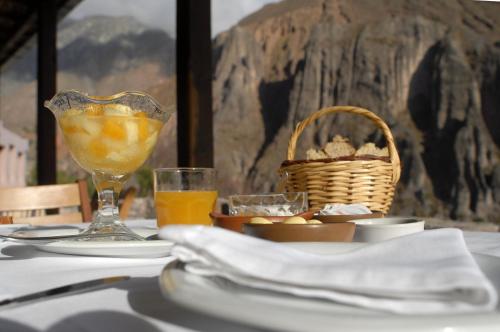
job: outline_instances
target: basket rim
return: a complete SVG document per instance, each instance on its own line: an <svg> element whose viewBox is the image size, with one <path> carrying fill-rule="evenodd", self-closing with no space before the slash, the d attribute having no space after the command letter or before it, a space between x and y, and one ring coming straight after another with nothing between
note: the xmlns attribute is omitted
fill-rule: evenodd
<svg viewBox="0 0 500 332"><path fill-rule="evenodd" d="M401 173L401 163L391 130L385 122L378 116L374 113L366 109L355 106L329 106L321 109L313 113L303 120L298 123L289 140L287 152L287 161L294 160L298 140L305 128L311 124L316 120L328 114L343 113L350 113L359 115L369 119L382 131L386 140L387 146L389 153L390 163L392 167L392 182L395 186L400 179Z"/></svg>
<svg viewBox="0 0 500 332"><path fill-rule="evenodd" d="M300 165L310 163L322 163L327 164L325 163L346 162L353 162L366 161L366 162L379 161L384 162L392 165L390 157L383 157L371 155L364 155L362 156L348 156L333 158L312 159L290 160L286 160L281 163L281 168L290 166L295 165Z"/></svg>

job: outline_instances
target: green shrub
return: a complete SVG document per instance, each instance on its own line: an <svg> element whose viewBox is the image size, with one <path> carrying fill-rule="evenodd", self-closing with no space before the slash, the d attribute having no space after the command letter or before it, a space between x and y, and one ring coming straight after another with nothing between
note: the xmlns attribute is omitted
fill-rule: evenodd
<svg viewBox="0 0 500 332"><path fill-rule="evenodd" d="M56 174L56 180L58 184L64 184L76 182L77 178L63 170L58 170Z"/></svg>
<svg viewBox="0 0 500 332"><path fill-rule="evenodd" d="M38 184L37 179L37 170L35 165L30 171L26 180L27 185L30 186L35 186Z"/></svg>
<svg viewBox="0 0 500 332"><path fill-rule="evenodd" d="M138 189L138 196L143 197L145 197L151 195L153 191L153 174L152 169L148 166L142 166L135 174L139 188Z"/></svg>

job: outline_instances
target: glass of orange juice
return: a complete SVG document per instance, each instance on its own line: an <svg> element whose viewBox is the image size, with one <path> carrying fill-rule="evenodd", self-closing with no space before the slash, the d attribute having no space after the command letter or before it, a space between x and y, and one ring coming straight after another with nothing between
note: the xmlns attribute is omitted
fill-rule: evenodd
<svg viewBox="0 0 500 332"><path fill-rule="evenodd" d="M212 168L161 168L154 170L154 184L155 202L158 227L174 224L194 224L211 225L212 223L209 213L213 211L216 203L217 193L215 186L216 171Z"/></svg>

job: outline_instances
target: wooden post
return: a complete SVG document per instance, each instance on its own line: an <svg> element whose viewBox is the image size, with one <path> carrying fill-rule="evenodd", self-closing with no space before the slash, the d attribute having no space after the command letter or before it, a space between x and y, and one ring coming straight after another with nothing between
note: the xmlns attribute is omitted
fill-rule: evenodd
<svg viewBox="0 0 500 332"><path fill-rule="evenodd" d="M52 113L43 106L44 101L53 97L56 91L56 83L57 65L56 58L57 52L56 47L57 9L55 0L38 1L37 39L38 43L38 63L37 76L38 80L37 113L37 173L38 185L49 184L56 184L56 122Z"/></svg>
<svg viewBox="0 0 500 332"><path fill-rule="evenodd" d="M176 42L177 86L177 113L178 165L182 167L213 167L213 125L212 102L212 68L211 63L212 59L211 30L211 0L177 0L177 35Z"/></svg>

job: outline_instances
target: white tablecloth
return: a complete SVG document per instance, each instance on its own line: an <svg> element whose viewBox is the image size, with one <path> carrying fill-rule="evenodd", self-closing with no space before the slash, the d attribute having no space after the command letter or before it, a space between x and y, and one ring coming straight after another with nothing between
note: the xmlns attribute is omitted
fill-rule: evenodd
<svg viewBox="0 0 500 332"><path fill-rule="evenodd" d="M97 278L120 275L130 275L132 279L103 288L78 294L65 296L12 308L0 308L0 331L48 331L52 332L73 331L189 331L193 330L210 331L256 331L256 329L204 315L181 307L164 299L161 295L158 283L158 275L170 258L142 259L123 259L67 256L40 252L29 246L0 242L0 286L15 296L62 285L58 276L64 275L65 284ZM500 257L500 233L465 232L465 238L471 252L492 255ZM131 226L154 227L155 220L138 220L127 223Z"/></svg>
<svg viewBox="0 0 500 332"><path fill-rule="evenodd" d="M172 258L132 259L86 257L53 254L41 252L29 246L15 244L7 242L0 242L0 287L16 296L63 285L60 276L64 276L65 284L97 278L122 275L131 276L130 280L114 284L109 287L73 295L69 295L13 308L0 308L0 332L30 332L39 331L61 332L71 331L118 331L122 332L179 331L257 331L252 328L203 315L181 307L164 299L161 294L158 283L158 277L162 269ZM126 223L132 227L155 227L155 220L137 220Z"/></svg>

